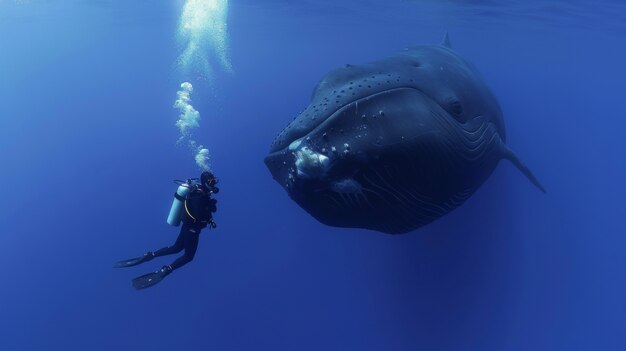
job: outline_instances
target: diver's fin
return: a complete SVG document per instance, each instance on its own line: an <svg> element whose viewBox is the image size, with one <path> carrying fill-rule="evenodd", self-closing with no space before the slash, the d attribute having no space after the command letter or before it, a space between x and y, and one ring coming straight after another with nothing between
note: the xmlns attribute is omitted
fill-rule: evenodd
<svg viewBox="0 0 626 351"><path fill-rule="evenodd" d="M533 174L530 170L515 154L507 145L503 144L502 143L503 157L511 162L537 187L544 193L546 193L545 189Z"/></svg>
<svg viewBox="0 0 626 351"><path fill-rule="evenodd" d="M116 268L122 268L135 266L140 264L151 260L155 257L153 253L149 252L143 255L144 256L129 259L116 262L113 267Z"/></svg>
<svg viewBox="0 0 626 351"><path fill-rule="evenodd" d="M452 49L451 43L450 41L448 32L446 32L444 37L440 45L450 49Z"/></svg>
<svg viewBox="0 0 626 351"><path fill-rule="evenodd" d="M150 287L160 282L164 277L159 270L155 272L149 273L133 279L132 282L133 287L138 290Z"/></svg>
<svg viewBox="0 0 626 351"><path fill-rule="evenodd" d="M153 272L137 277L132 280L132 284L135 289L139 290L147 288L157 284L164 279L167 275L171 273L172 269L170 266L165 266L157 271Z"/></svg>

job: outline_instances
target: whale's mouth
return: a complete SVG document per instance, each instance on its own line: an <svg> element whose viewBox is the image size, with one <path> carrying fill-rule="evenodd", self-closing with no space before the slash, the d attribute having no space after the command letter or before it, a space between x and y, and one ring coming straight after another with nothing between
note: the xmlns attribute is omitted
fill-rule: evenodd
<svg viewBox="0 0 626 351"><path fill-rule="evenodd" d="M312 104L304 111L282 131L280 136L275 141L272 145L270 150L270 154L286 149L296 141L304 138L313 132L331 123L334 119L343 114L346 110L353 109L358 113L359 111L359 105L363 106L363 103L373 99L382 98L387 95L409 90L415 91L427 98L438 105L440 104L434 99L418 88L411 86L406 86L402 87L396 87L383 90L350 100L335 109L330 113L322 111L316 116L312 116L306 125L302 127L297 127L290 129L303 115L310 116L308 110L318 105ZM384 112L383 106L379 106L380 108L375 111L360 111L360 116L367 116L372 113L377 113Z"/></svg>
<svg viewBox="0 0 626 351"><path fill-rule="evenodd" d="M274 179L286 189L293 197L300 193L331 191L341 193L358 191L360 183L357 179L362 170L371 166L386 146L403 143L407 140L416 136L415 130L429 130L428 121L434 110L443 111L438 103L420 90L412 87L400 87L377 92L352 101L337 109L321 122L299 133L292 135L293 139L285 139L286 146L272 151L264 160Z"/></svg>

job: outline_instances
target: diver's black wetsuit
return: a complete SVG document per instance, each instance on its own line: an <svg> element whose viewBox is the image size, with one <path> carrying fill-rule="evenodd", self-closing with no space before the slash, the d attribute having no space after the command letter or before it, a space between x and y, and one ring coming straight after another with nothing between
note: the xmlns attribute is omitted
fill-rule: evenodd
<svg viewBox="0 0 626 351"><path fill-rule="evenodd" d="M183 201L186 210L182 218L183 224L177 239L173 245L157 250L152 254L156 257L178 253L184 249L185 251L184 255L175 260L170 266L172 270L179 268L193 260L195 254L198 246L200 231L209 225L215 229L215 224L212 218L212 213L216 212L216 200L211 198L211 194L219 191L218 187L213 186L209 187L200 187L193 190Z"/></svg>
<svg viewBox="0 0 626 351"><path fill-rule="evenodd" d="M184 249L185 251L184 255L175 260L170 266L174 270L192 261L197 249L199 241L199 235L202 228L187 224L183 224L177 239L173 245L162 248L154 252L154 257L158 257L178 253Z"/></svg>
<svg viewBox="0 0 626 351"><path fill-rule="evenodd" d="M211 215L217 211L216 200L210 195L218 193L219 189L215 185L219 181L210 171L204 171L201 176L201 184L189 185L190 192L183 197L177 193L175 195L178 200L183 202L184 210L182 217L183 224L177 239L173 245L162 248L154 252L147 252L142 256L116 262L113 267L117 268L132 267L152 260L152 258L178 253L184 250L184 255L176 259L171 265L167 265L156 271L132 279L133 286L137 289L143 289L157 284L174 270L179 268L193 260L197 249L201 230L207 227L217 228ZM187 184L192 184L190 179Z"/></svg>

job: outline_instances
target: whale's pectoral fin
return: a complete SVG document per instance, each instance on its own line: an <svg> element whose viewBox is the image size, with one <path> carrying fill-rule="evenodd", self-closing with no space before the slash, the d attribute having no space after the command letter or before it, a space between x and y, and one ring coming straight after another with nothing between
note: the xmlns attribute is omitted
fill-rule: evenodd
<svg viewBox="0 0 626 351"><path fill-rule="evenodd" d="M517 156L508 146L502 143L502 157L509 160L511 162L537 187L544 193L546 193L545 189L530 170Z"/></svg>

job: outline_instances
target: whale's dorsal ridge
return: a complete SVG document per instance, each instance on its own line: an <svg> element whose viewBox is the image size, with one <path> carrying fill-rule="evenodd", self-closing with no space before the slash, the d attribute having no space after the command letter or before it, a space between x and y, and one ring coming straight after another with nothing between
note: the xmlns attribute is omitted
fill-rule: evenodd
<svg viewBox="0 0 626 351"><path fill-rule="evenodd" d="M449 33L447 32L446 32L442 41L440 45L445 47L449 49L453 49L452 48L449 37Z"/></svg>

